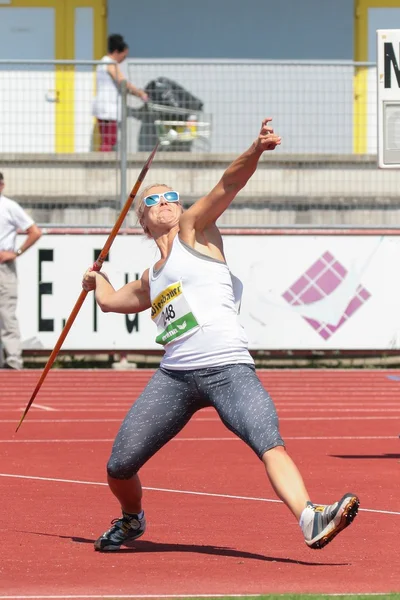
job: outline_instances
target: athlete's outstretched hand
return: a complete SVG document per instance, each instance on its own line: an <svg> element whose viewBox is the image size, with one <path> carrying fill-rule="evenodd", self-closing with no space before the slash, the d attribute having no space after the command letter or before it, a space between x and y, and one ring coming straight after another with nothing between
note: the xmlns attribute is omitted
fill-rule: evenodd
<svg viewBox="0 0 400 600"><path fill-rule="evenodd" d="M277 147L276 146L281 144L281 137L275 134L274 130L269 124L272 120L272 118L267 118L263 120L260 132L258 137L256 141L256 146L260 151L273 150Z"/></svg>

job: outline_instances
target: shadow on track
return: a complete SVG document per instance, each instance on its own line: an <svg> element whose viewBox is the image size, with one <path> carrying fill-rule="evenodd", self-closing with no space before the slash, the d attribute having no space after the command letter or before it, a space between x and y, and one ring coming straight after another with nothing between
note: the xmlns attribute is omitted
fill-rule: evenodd
<svg viewBox="0 0 400 600"><path fill-rule="evenodd" d="M334 458L351 459L400 459L400 454L396 453L390 453L386 454L382 454L372 455L367 454L359 455L329 455Z"/></svg>
<svg viewBox="0 0 400 600"><path fill-rule="evenodd" d="M152 553L181 552L225 556L246 559L287 564L297 564L305 566L351 566L350 562L341 562L341 563L305 561L288 558L268 556L256 553L238 550L232 548L209 545L204 545L173 543L154 542L143 540L137 540L132 547L110 552L107 554L130 553ZM76 536L59 535L32 531L18 531L21 533L28 533L36 535L55 537L62 539L68 539L76 543L93 544L95 540Z"/></svg>

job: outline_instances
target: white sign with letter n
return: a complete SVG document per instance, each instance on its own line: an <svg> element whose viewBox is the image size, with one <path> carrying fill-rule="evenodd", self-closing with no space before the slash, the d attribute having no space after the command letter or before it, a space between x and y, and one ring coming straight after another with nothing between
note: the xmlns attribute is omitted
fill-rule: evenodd
<svg viewBox="0 0 400 600"><path fill-rule="evenodd" d="M377 70L378 136L378 166L385 169L392 168L400 168L400 30L377 30Z"/></svg>

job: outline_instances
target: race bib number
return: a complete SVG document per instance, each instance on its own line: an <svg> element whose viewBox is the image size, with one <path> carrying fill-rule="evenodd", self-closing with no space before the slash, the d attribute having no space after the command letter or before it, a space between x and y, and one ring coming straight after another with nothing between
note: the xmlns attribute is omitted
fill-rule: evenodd
<svg viewBox="0 0 400 600"><path fill-rule="evenodd" d="M151 318L156 325L158 330L156 340L158 344L165 345L181 337L193 332L193 330L198 329L199 325L184 295L181 282L177 282L170 285L157 296L152 303L151 314Z"/></svg>

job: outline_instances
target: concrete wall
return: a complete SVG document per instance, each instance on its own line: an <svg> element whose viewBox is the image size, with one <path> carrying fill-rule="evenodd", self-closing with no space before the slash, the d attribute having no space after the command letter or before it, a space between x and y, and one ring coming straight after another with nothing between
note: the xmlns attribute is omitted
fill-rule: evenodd
<svg viewBox="0 0 400 600"><path fill-rule="evenodd" d="M318 156L313 157L293 156L280 157L274 153L262 158L255 174L220 221L221 224L238 226L297 225L333 226L338 225L395 227L400 225L400 170L378 170L375 156L354 157L348 156ZM19 201L39 223L69 226L90 225L113 225L121 205L116 177L115 160L94 153L90 155L75 155L68 158L18 155L3 155L2 167L7 178L6 194ZM146 179L146 184L162 181L180 191L183 203L187 206L210 190L217 182L234 155L204 155L194 163L189 152L157 156ZM127 184L130 191L147 157L146 153L139 153L128 160ZM130 226L136 226L136 218L132 210L126 222ZM73 194L71 187L68 182L73 182Z"/></svg>

